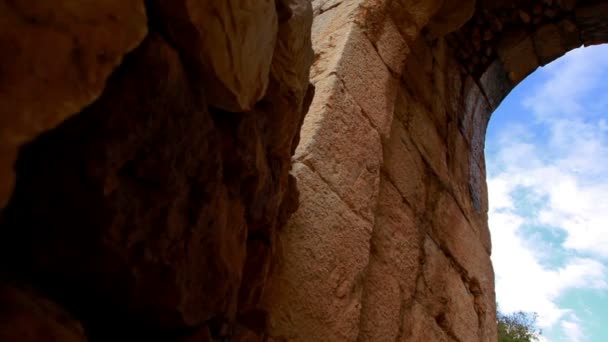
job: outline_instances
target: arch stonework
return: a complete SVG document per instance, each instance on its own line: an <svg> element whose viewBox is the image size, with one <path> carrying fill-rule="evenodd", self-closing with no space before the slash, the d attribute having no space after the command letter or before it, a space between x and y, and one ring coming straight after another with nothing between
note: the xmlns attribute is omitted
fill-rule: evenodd
<svg viewBox="0 0 608 342"><path fill-rule="evenodd" d="M484 141L490 115L512 88L537 68L580 46L608 41L608 1L323 1L314 1L313 48L317 55L310 74L317 91L304 123L293 167L300 189L300 207L279 235L282 253L266 297L270 315L269 335L279 341L496 341L496 313L490 235L487 223L488 199L485 176Z"/></svg>
<svg viewBox="0 0 608 342"><path fill-rule="evenodd" d="M36 2L0 0L0 293L0 340L32 342L41 340L82 341L144 340L189 342L220 341L496 341L495 302L483 150L485 130L491 114L508 92L532 71L578 46L608 42L608 1L590 0L206 0L116 0L84 5L75 1Z"/></svg>

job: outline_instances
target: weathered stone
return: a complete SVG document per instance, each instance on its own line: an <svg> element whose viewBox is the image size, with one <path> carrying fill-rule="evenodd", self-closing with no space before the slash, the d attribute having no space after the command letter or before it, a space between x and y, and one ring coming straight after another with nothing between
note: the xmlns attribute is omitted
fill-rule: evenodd
<svg viewBox="0 0 608 342"><path fill-rule="evenodd" d="M460 1L450 0L444 0L441 9L434 15L432 20L428 23L427 28L429 32L429 37L436 38L443 36L463 26L473 15L475 11L475 1L473 0Z"/></svg>
<svg viewBox="0 0 608 342"><path fill-rule="evenodd" d="M396 0L389 2L387 10L407 43L413 43L418 37L420 32L428 23L434 14L442 8L444 2L441 0Z"/></svg>
<svg viewBox="0 0 608 342"><path fill-rule="evenodd" d="M103 95L95 104L23 149L17 164L18 177L15 193L4 214L3 230L7 233L11 252L23 257L14 267L25 272L24 277L33 278L50 275L39 281L58 292L53 295L69 305L86 324L93 319L94 311L113 310L116 316L104 318L110 326L123 315L135 315L146 325L168 328L198 325L219 313L235 317L236 298L245 256L247 229L242 202L230 200L230 188L221 182L222 148L229 148L228 141L222 142L203 100L189 96L189 85L177 53L160 36L152 36L122 65L123 71L111 78ZM201 270L214 270L224 276L221 282L210 281L216 276ZM51 213L47 208L51 201L54 205ZM164 109L173 108L170 117ZM37 193L34 200L29 199L33 191ZM93 298L86 293L98 293Z"/></svg>
<svg viewBox="0 0 608 342"><path fill-rule="evenodd" d="M572 21L568 19L564 19L557 24L560 29L563 44L565 49L569 51L570 50L582 46L582 41L580 37L580 34L576 26Z"/></svg>
<svg viewBox="0 0 608 342"><path fill-rule="evenodd" d="M478 317L475 309L474 298L463 281L460 274L450 265L450 261L432 240L427 238L424 243L425 261L423 275L421 282L424 289L418 299L443 331L459 341L480 341L479 334Z"/></svg>
<svg viewBox="0 0 608 342"><path fill-rule="evenodd" d="M448 179L447 162L446 156L447 151L445 143L435 124L428 110L419 103L410 100L408 104L409 118L408 132L414 144L417 148L430 168L439 178L444 180Z"/></svg>
<svg viewBox="0 0 608 342"><path fill-rule="evenodd" d="M315 60L311 72L311 80L315 82L326 77L330 73L335 72L337 66L341 59L345 45L348 43L348 36L351 29L356 11L355 1L351 2L341 3L340 11L330 11L322 14L315 18L312 29L312 38L315 49Z"/></svg>
<svg viewBox="0 0 608 342"><path fill-rule="evenodd" d="M314 54L311 43L310 33L312 29L312 9L308 1L296 0L278 0L279 27L278 32L277 41L272 58L271 71L276 81L280 84L287 88L294 98L298 107L302 106L304 100L309 87L310 67L314 58Z"/></svg>
<svg viewBox="0 0 608 342"><path fill-rule="evenodd" d="M340 63L337 67L336 72L338 76L344 83L346 88L361 108L381 136L386 137L389 133L397 88L397 80L393 77L372 45L360 29L353 27L350 33L341 58L350 61L349 63ZM359 64L366 68L358 68Z"/></svg>
<svg viewBox="0 0 608 342"><path fill-rule="evenodd" d="M74 320L71 316L55 303L35 293L4 284L0 284L0 341L16 341L29 342L50 341L83 342L87 341L84 330L78 321Z"/></svg>
<svg viewBox="0 0 608 342"><path fill-rule="evenodd" d="M353 212L327 185L323 180L310 169L301 163L295 163L293 172L299 181L301 205L280 237L280 245L283 252L280 263L267 293L267 306L270 313L270 340L285 341L353 341L357 338L361 304L362 284L369 256L369 247L372 224Z"/></svg>
<svg viewBox="0 0 608 342"><path fill-rule="evenodd" d="M561 7L566 10L572 10L575 8L577 0L556 0L557 5Z"/></svg>
<svg viewBox="0 0 608 342"><path fill-rule="evenodd" d="M278 18L274 0L247 1L243 0L209 1L179 0L155 0L157 14L166 26L172 40L194 65L209 95L209 104L228 111L244 111L251 110L254 104L264 96L268 82L268 77L275 47L278 27Z"/></svg>
<svg viewBox="0 0 608 342"><path fill-rule="evenodd" d="M421 233L412 219L413 213L403 202L399 193L387 178L382 177L375 224L371 242L370 262L365 280L365 289L363 301L359 340L364 341L396 340L400 333L401 321L401 313L408 304L415 299L415 293L418 279L421 269L422 251L420 247L423 239Z"/></svg>
<svg viewBox="0 0 608 342"><path fill-rule="evenodd" d="M477 279L485 284L491 284L494 278L487 272L491 270L488 250L491 249L486 245L490 242L484 239L486 236L481 234L480 230L486 227L475 227L470 224L462 210L452 196L446 192L440 192L433 215L432 230L432 236L443 249L452 256L455 262L466 272L468 277ZM486 288L493 288L491 286L483 287Z"/></svg>
<svg viewBox="0 0 608 342"><path fill-rule="evenodd" d="M496 59L486 70L480 78L479 81L482 88L492 110L495 110L512 89L512 85L507 73L500 59Z"/></svg>
<svg viewBox="0 0 608 342"><path fill-rule="evenodd" d="M16 0L0 2L0 43L4 51L0 55L0 207L4 206L13 187L12 168L19 146L29 141L45 130L51 129L95 100L103 90L108 76L121 61L124 55L139 44L147 33L145 9L142 1L127 1L113 0L92 4L65 1L53 2L34 2Z"/></svg>
<svg viewBox="0 0 608 342"><path fill-rule="evenodd" d="M380 56L386 65L392 72L398 76L401 75L406 58L409 52L409 48L390 17L388 17L384 22L382 31L377 40L374 44Z"/></svg>
<svg viewBox="0 0 608 342"><path fill-rule="evenodd" d="M390 138L384 144L384 169L390 179L403 197L417 213L425 211L426 197L426 170L423 158L418 151L408 135L400 120L394 120ZM397 106L401 108L401 103L397 101Z"/></svg>
<svg viewBox="0 0 608 342"><path fill-rule="evenodd" d="M539 62L535 52L532 38L522 31L517 31L506 36L502 39L498 48L498 53L512 82L516 84L523 80L524 78L539 66Z"/></svg>
<svg viewBox="0 0 608 342"><path fill-rule="evenodd" d="M426 312L423 306L416 302L414 302L411 309L403 316L402 330L405 332L400 340L409 341L427 341L446 342L451 341L450 337L437 325L435 317L431 316L428 312Z"/></svg>
<svg viewBox="0 0 608 342"><path fill-rule="evenodd" d="M304 122L301 134L302 141L296 153L296 159L305 164L318 174L336 194L346 202L353 211L370 222L373 222L373 213L378 186L378 175L380 171L382 153L380 137L369 123L352 96L345 88L342 82L335 76L331 76L317 84L319 95L314 101ZM332 107L327 107L326 103L331 103ZM356 150L352 146L360 146Z"/></svg>
<svg viewBox="0 0 608 342"><path fill-rule="evenodd" d="M563 45L559 28L554 24L547 24L537 29L533 35L535 48L541 65L545 65L564 54L566 51Z"/></svg>
<svg viewBox="0 0 608 342"><path fill-rule="evenodd" d="M608 35L608 23L605 19L608 15L608 3L602 2L596 2L583 7L577 8L575 18L577 26L581 33L581 38L585 45L585 46L605 43Z"/></svg>
<svg viewBox="0 0 608 342"><path fill-rule="evenodd" d="M157 3L148 2L153 30L142 44L126 58L110 78L101 97L82 111L21 149L16 167L18 175L15 192L1 218L3 260L12 260L2 265L21 279L42 289L82 321L88 335L97 340L152 337L162 340L193 338L253 338L266 329L264 320L250 320L257 312L274 255L276 231L297 207L297 191L294 179L288 175L300 128L314 92L308 81L312 54L310 37L311 7L308 1L284 0L277 6L272 2L272 11L279 14L278 32L266 32L262 40L274 41L269 48L272 59L266 76L269 80L261 98L249 113L231 113L208 106L211 84L199 77L200 71L184 51L176 51L157 30L165 27ZM221 47L214 54L227 53ZM190 336L195 329L202 333Z"/></svg>

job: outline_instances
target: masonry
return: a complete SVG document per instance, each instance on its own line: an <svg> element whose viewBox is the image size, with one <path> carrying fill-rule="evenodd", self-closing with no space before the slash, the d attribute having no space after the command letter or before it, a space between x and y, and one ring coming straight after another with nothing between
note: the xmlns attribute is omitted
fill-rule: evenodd
<svg viewBox="0 0 608 342"><path fill-rule="evenodd" d="M0 223L2 255L0 293L0 341L102 341L146 339L164 341L496 341L496 318L484 155L485 129L492 113L512 88L537 68L579 46L608 42L608 2L591 0L481 1L423 0L338 0L108 1L87 6L64 0L49 4L0 0Z"/></svg>

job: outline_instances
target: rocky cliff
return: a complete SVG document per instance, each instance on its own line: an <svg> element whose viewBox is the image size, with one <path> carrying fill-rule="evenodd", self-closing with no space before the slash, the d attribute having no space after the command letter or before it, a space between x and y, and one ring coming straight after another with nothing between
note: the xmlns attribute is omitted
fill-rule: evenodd
<svg viewBox="0 0 608 342"><path fill-rule="evenodd" d="M277 232L297 206L298 196L295 179L288 174L303 118L314 92L308 82L313 55L310 38L312 11L309 2L296 0L230 1L174 1L34 2L0 1L0 131L2 216L2 298L0 340L6 341L152 340L206 340L224 338L245 339L265 330L264 312L258 306L273 256Z"/></svg>

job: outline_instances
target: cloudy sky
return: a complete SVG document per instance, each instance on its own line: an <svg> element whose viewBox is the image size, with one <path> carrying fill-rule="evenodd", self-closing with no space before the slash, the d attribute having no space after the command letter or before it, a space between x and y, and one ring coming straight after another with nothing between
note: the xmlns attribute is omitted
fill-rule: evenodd
<svg viewBox="0 0 608 342"><path fill-rule="evenodd" d="M573 51L549 65L539 69L515 89L493 115L487 135L486 151L490 206L490 227L492 231L493 259L496 274L498 302L502 311L507 312L522 310L538 313L544 340L554 342L608 342L608 44Z"/></svg>

